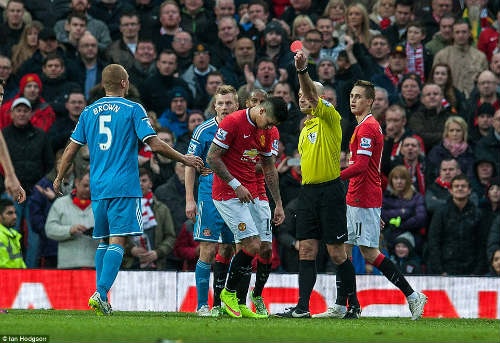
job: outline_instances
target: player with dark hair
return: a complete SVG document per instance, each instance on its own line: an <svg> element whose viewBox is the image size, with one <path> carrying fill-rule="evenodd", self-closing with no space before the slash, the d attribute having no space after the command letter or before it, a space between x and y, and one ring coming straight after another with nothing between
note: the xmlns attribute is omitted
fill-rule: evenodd
<svg viewBox="0 0 500 343"><path fill-rule="evenodd" d="M221 299L225 304L226 313L237 318L243 317L238 301L237 292L240 281L251 273L251 262L261 248L261 242L272 242L272 236L269 219L261 213L261 209L256 203L258 196L257 179L255 169L259 153L266 183L276 204L273 221L276 225L280 225L284 219L284 213L280 194L278 177L271 151L272 144L271 129L280 122L286 120L288 112L286 104L282 98L270 97L255 107L235 112L225 118L220 124L207 156L207 160L215 174L212 190L212 195L216 208L233 233L236 240L240 242L241 248L232 260L226 285L221 294Z"/></svg>
<svg viewBox="0 0 500 343"><path fill-rule="evenodd" d="M370 112L375 96L374 85L369 81L357 80L350 94L350 108L358 123L350 141L350 152L349 167L343 170L340 175L343 180L350 180L346 199L347 207L347 217L348 239L346 243L348 253L351 257L353 244L359 246L361 253L366 261L379 269L383 275L403 292L407 298L413 321L422 316L427 298L424 294L414 291L403 275L389 258L385 256L378 250L381 224L382 190L381 186L380 167L384 139L380 125ZM352 315L360 317L360 308L351 307Z"/></svg>
<svg viewBox="0 0 500 343"><path fill-rule="evenodd" d="M144 109L141 105L124 98L129 88L128 72L120 65L110 64L102 71L102 83L107 95L84 109L62 157L58 174L54 181L54 191L59 195L61 182L77 152L83 145L88 144L90 157L90 182L92 206L95 220L93 238L101 240L95 256L97 290L89 300L89 307L99 315L110 315L112 312L107 295L118 273L128 236L143 235L141 201L142 193L139 181L138 158L138 139L149 145L153 151L192 167L201 168L203 163L200 157L189 155L182 155L157 137ZM109 240L109 244L104 242Z"/></svg>

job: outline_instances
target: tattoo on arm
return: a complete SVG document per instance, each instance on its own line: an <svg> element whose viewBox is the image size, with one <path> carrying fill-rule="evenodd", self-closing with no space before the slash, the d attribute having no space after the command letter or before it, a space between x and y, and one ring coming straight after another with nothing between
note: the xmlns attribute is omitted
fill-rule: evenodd
<svg viewBox="0 0 500 343"><path fill-rule="evenodd" d="M212 142L207 155L207 161L211 168L212 168L213 172L217 174L217 176L227 183L228 183L234 178L225 165L221 158L225 153L226 149L220 147Z"/></svg>
<svg viewBox="0 0 500 343"><path fill-rule="evenodd" d="M275 158L272 156L263 156L261 157L263 172L264 170L265 180L267 185L275 202L281 202L281 197L279 187L279 180L277 171L275 167Z"/></svg>

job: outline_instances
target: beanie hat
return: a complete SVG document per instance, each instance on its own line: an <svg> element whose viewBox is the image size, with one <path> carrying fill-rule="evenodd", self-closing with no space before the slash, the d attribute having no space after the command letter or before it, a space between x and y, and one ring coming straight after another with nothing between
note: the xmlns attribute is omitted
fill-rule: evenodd
<svg viewBox="0 0 500 343"><path fill-rule="evenodd" d="M35 82L39 85L40 95L42 91L42 83L38 75L33 73L31 74L27 74L22 77L20 81L20 94L23 95L24 93L24 89L28 83L33 82Z"/></svg>
<svg viewBox="0 0 500 343"><path fill-rule="evenodd" d="M398 243L403 243L407 245L409 247L407 248L414 249L415 247L415 240L413 236L410 232L406 232L396 237L394 241L394 245L396 245Z"/></svg>

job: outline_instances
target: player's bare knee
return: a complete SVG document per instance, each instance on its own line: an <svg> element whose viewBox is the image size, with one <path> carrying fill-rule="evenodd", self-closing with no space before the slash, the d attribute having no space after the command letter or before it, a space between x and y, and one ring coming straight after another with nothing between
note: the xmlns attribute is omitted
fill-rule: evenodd
<svg viewBox="0 0 500 343"><path fill-rule="evenodd" d="M216 251L216 245L215 243L207 242L200 242L200 255L199 259L204 262L207 263L213 263L215 257Z"/></svg>
<svg viewBox="0 0 500 343"><path fill-rule="evenodd" d="M110 237L109 240L109 244L115 244L119 245L123 247L125 247L126 241L127 241L127 237L117 236L113 237Z"/></svg>
<svg viewBox="0 0 500 343"><path fill-rule="evenodd" d="M218 252L220 256L221 256L224 258L229 258L233 255L234 249L232 244L219 244Z"/></svg>
<svg viewBox="0 0 500 343"><path fill-rule="evenodd" d="M260 249L259 254L263 259L268 260L272 257L272 243L270 242L261 242L261 246Z"/></svg>
<svg viewBox="0 0 500 343"><path fill-rule="evenodd" d="M363 246L359 246L361 254L365 260L366 261L371 264L374 262L380 253L380 251L376 248L369 247Z"/></svg>
<svg viewBox="0 0 500 343"><path fill-rule="evenodd" d="M241 241L242 245L242 248L247 252L253 255L255 255L259 253L260 248L260 244L261 242L259 237L257 236L253 236L244 239Z"/></svg>
<svg viewBox="0 0 500 343"><path fill-rule="evenodd" d="M318 253L318 241L313 239L310 239L306 240L302 240L300 241L299 250L299 259L302 260L315 260Z"/></svg>

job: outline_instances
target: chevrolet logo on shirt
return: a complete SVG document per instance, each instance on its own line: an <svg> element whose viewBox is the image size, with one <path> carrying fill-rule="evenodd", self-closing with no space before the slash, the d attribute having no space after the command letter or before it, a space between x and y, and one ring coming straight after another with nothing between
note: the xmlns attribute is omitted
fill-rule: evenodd
<svg viewBox="0 0 500 343"><path fill-rule="evenodd" d="M252 162L256 162L256 159L258 155L258 153L257 149L252 149L250 150L245 150L241 159L241 160L246 161Z"/></svg>

